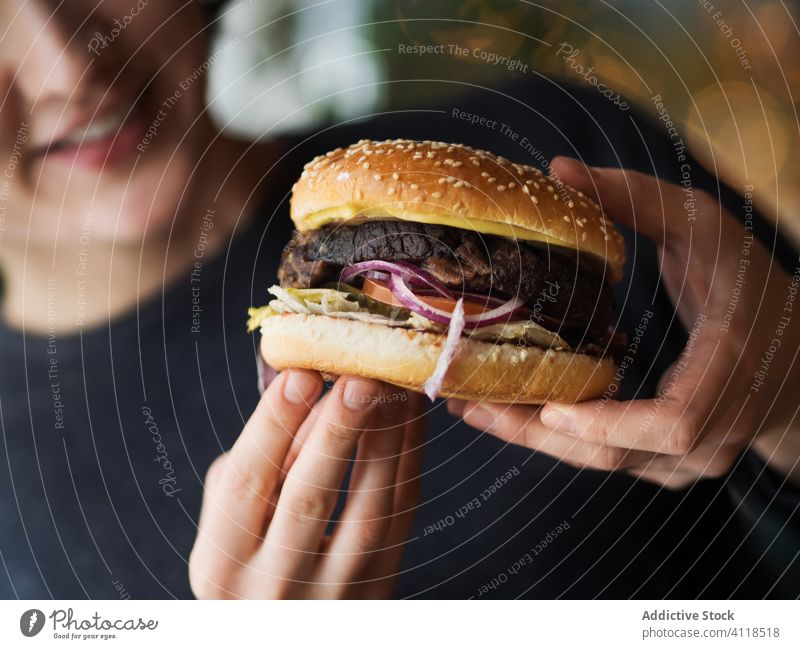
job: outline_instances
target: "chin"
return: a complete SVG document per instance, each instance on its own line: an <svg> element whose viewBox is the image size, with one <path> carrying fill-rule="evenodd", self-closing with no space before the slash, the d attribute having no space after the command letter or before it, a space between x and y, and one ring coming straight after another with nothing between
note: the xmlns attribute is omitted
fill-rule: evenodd
<svg viewBox="0 0 800 649"><path fill-rule="evenodd" d="M180 224L173 223L181 207L190 207L189 202L192 196L189 187L191 180L192 166L188 155L177 155L168 162L169 153L153 159L145 166L139 166L134 178L121 178L113 182L103 182L103 192L99 192L93 204L86 206L94 216L93 236L114 240L116 244L131 244L142 245L146 236L150 242L155 241L154 237L166 237L171 228Z"/></svg>

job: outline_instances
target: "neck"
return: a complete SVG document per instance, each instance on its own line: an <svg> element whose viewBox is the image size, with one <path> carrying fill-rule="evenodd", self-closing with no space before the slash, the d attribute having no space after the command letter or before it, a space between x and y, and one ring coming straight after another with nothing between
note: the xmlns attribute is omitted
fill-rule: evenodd
<svg viewBox="0 0 800 649"><path fill-rule="evenodd" d="M245 151L246 144L219 137L214 150L204 158L224 162L196 173L185 195L193 197L179 208L172 231L158 236L147 236L144 241L126 245L87 237L83 245L66 245L54 241L35 244L8 241L0 249L1 278L4 285L2 310L4 319L10 326L33 333L71 333L99 325L136 307L139 302L159 293L163 288L194 268L197 251L202 248L202 257L206 260L223 247L238 221L251 213L261 193L253 191L272 152L262 147L254 147L237 165L238 172L226 177L230 167L229 162L238 160ZM207 207L214 204L213 214Z"/></svg>

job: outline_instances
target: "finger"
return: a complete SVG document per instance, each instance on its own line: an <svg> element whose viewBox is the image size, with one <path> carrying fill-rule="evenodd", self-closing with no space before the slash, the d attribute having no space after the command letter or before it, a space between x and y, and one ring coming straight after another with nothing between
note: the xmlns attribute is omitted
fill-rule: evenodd
<svg viewBox="0 0 800 649"><path fill-rule="evenodd" d="M686 456L682 457L662 456L655 459L644 468L663 471L676 471L692 475L695 479L706 478L713 479L723 477L729 473L732 466L741 452L741 447L737 445L728 445L722 444L706 447L702 446Z"/></svg>
<svg viewBox="0 0 800 649"><path fill-rule="evenodd" d="M291 370L281 374L267 389L231 450L213 465L209 472L198 530L198 535L192 554L193 567L204 572L197 578L205 580L231 572L230 563L244 563L257 548L264 531L266 512L278 478L278 471L294 435L321 391L322 385L321 377L316 373L303 370Z"/></svg>
<svg viewBox="0 0 800 649"><path fill-rule="evenodd" d="M318 558L317 553L323 534L336 502L341 484L358 442L378 403L378 398L383 388L379 382L367 379L343 377L333 387L323 409L285 480L275 512L266 534L265 542L255 556L252 565L257 571L280 580L279 590L285 590L291 587L293 581L301 581L307 577Z"/></svg>
<svg viewBox="0 0 800 649"><path fill-rule="evenodd" d="M728 395L734 395L738 389L737 377L730 378L737 358L728 347L727 341L722 341L713 334L713 325L710 321L698 320L690 335L690 341L679 359L661 380L661 389L657 398L626 401L590 401L574 404L550 403L543 407L540 420L551 429L594 443L674 455L685 455L701 444L705 434L723 418L730 403Z"/></svg>
<svg viewBox="0 0 800 649"><path fill-rule="evenodd" d="M446 404L447 409L450 414L457 417L461 417L468 402L467 401L450 398L451 399L447 399Z"/></svg>
<svg viewBox="0 0 800 649"><path fill-rule="evenodd" d="M333 585L342 585L353 581L372 557L374 552L381 548L390 529L393 506L395 483L405 429L405 415L408 397L404 390L388 386L381 397L386 401L379 405L373 418L372 427L366 431L360 441L348 490L346 504L337 523L327 555L322 560L317 578L321 582Z"/></svg>
<svg viewBox="0 0 800 649"><path fill-rule="evenodd" d="M674 468L670 469L658 469L647 467L645 468L633 468L626 470L630 475L638 479L655 484L656 484L671 490L679 490L687 488L697 481L697 476L687 471L680 471Z"/></svg>
<svg viewBox="0 0 800 649"><path fill-rule="evenodd" d="M527 406L511 406L504 404L468 403L465 407L463 417L464 421L476 428L494 435L507 442L522 445L541 452L576 467L610 471L646 463L653 458L654 454L629 449L587 442L553 430L542 424L539 419L539 408Z"/></svg>
<svg viewBox="0 0 800 649"><path fill-rule="evenodd" d="M321 412L330 394L325 394L313 407L311 412L300 427L293 440L282 467L281 474L279 481L282 483L295 461L303 445L308 438L310 432L318 420Z"/></svg>
<svg viewBox="0 0 800 649"><path fill-rule="evenodd" d="M409 402L403 444L395 482L392 522L383 549L373 557L364 573L363 582L357 592L358 596L366 599L386 598L392 594L398 567L407 544L409 535L420 499L421 489L422 457L425 435L425 422L424 415L428 404L423 395L409 392Z"/></svg>
<svg viewBox="0 0 800 649"><path fill-rule="evenodd" d="M602 209L613 221L637 231L665 247L682 248L689 239L693 220L688 218L684 205L686 198L682 187L643 173L625 169L591 167L575 159L560 156L552 160L551 167L555 176L561 181L597 199ZM701 201L706 199L699 190L695 193ZM696 203L692 209L700 213Z"/></svg>

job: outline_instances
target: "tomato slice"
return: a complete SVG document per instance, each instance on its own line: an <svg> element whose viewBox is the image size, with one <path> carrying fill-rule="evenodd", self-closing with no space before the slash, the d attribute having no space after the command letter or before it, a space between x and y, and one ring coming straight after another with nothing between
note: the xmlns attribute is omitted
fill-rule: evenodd
<svg viewBox="0 0 800 649"><path fill-rule="evenodd" d="M363 283L362 292L369 297L376 300L392 306L405 307L393 294L388 286L381 282L367 278L365 278ZM445 311L451 312L455 309L456 301L440 296L425 295L427 296L417 296L420 300L432 307ZM480 303L472 302L464 300L464 311L466 315L478 315L483 313L492 309L493 307L487 303L485 306Z"/></svg>

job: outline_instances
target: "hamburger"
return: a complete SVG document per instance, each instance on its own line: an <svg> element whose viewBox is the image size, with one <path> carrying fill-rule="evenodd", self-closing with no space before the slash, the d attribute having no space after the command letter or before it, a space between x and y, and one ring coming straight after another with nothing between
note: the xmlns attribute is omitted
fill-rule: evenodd
<svg viewBox="0 0 800 649"><path fill-rule="evenodd" d="M540 169L460 144L399 140L364 141L320 155L307 164L293 188L290 212L296 229L283 254L278 274L279 284L269 288L269 305L250 309L249 330L260 329L262 358L275 369L306 368L333 375L357 375L381 380L429 395L512 403L572 402L598 397L615 382L612 283L622 278L624 241L596 204L584 194L544 175Z"/></svg>

